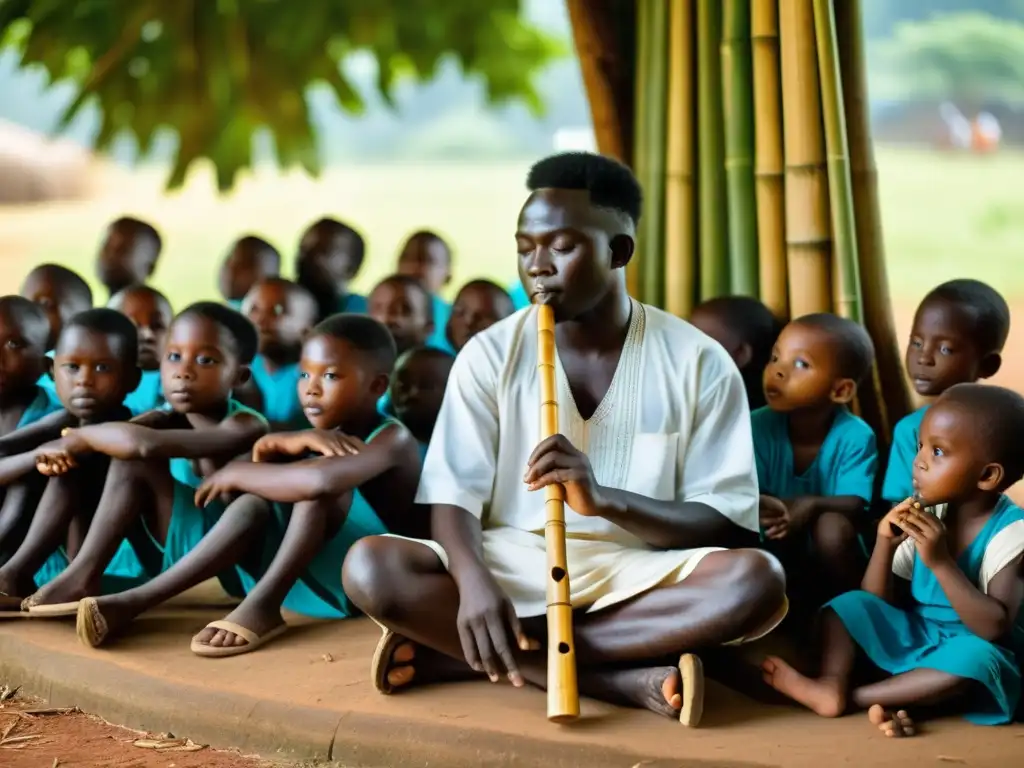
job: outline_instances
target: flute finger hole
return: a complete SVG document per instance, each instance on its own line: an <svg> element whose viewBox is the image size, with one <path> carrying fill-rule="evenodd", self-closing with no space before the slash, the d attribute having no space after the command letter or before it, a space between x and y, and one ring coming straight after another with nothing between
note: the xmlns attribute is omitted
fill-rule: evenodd
<svg viewBox="0 0 1024 768"><path fill-rule="evenodd" d="M559 642L557 648L558 652L562 654L567 654L570 652L570 648L569 644L564 642Z"/></svg>
<svg viewBox="0 0 1024 768"><path fill-rule="evenodd" d="M559 582L563 580L566 575L566 571L560 567L557 566L552 568L551 574L552 578L555 582Z"/></svg>

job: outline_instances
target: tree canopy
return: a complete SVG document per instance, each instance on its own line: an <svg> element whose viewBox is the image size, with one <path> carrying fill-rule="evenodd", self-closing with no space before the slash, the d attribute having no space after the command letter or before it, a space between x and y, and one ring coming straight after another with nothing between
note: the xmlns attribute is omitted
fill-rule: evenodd
<svg viewBox="0 0 1024 768"><path fill-rule="evenodd" d="M277 161L282 170L297 166L316 176L320 171L321 159L307 101L310 88L327 86L343 110L360 115L366 100L345 74L344 63L357 54L371 57L377 69L376 86L390 104L396 83L405 78L430 80L445 60L453 57L466 75L481 77L491 103L520 99L536 114L543 110L533 77L554 58L567 52L564 43L525 23L520 16L519 0L352 0L304 3L289 0L89 0L0 0L0 44L17 49L22 67L43 66L52 82L71 81L78 92L63 114L61 125L67 125L90 101L98 104L103 118L93 145L103 151L120 135L132 136L145 156L158 132L167 128L178 135L178 147L167 186L180 187L194 161L208 157L216 167L218 187L229 190L239 171L251 166L254 135L265 129L273 136Z"/></svg>

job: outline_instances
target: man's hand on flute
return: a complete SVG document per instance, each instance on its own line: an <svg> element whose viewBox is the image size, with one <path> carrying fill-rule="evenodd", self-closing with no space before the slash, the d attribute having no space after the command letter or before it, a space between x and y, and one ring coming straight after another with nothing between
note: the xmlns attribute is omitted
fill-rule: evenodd
<svg viewBox="0 0 1024 768"><path fill-rule="evenodd" d="M600 516L606 505L601 486L597 482L587 455L575 448L565 436L557 434L541 441L534 450L527 463L527 469L524 479L530 491L535 491L554 484L562 484L565 490L565 502L575 513L585 516Z"/></svg>

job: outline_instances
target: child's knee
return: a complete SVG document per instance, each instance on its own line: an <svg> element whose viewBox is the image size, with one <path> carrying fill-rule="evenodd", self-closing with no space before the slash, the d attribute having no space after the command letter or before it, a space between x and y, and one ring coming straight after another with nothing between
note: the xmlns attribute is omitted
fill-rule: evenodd
<svg viewBox="0 0 1024 768"><path fill-rule="evenodd" d="M825 557L844 557L857 548L857 532L853 524L848 518L841 514L833 512L825 512L820 515L815 522L812 534L815 549Z"/></svg>

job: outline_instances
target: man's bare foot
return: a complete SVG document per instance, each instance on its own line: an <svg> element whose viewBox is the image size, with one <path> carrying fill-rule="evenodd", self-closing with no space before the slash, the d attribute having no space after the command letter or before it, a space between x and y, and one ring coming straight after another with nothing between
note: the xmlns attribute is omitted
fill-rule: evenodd
<svg viewBox="0 0 1024 768"><path fill-rule="evenodd" d="M602 670L602 671L587 670L580 678L581 687L587 695L614 704L645 709L678 720L683 702L682 678L678 667L667 666L646 668Z"/></svg>
<svg viewBox="0 0 1024 768"><path fill-rule="evenodd" d="M463 661L459 661L424 646L418 645L409 640L399 644L386 662L388 669L386 676L387 683L394 690L408 687L414 682L419 685L443 682L452 682L470 679L476 679L483 676L473 670Z"/></svg>
<svg viewBox="0 0 1024 768"><path fill-rule="evenodd" d="M898 738L914 736L916 732L913 721L905 710L899 710L894 713L885 709L881 706L876 704L871 706L868 711L868 717L870 722L875 725L888 737Z"/></svg>
<svg viewBox="0 0 1024 768"><path fill-rule="evenodd" d="M249 630L259 637L262 637L272 630L285 624L279 606L267 608L252 600L246 599L224 619ZM193 641L198 644L217 648L226 647L239 647L247 644L247 640L228 630L206 627L194 636Z"/></svg>
<svg viewBox="0 0 1024 768"><path fill-rule="evenodd" d="M762 677L765 683L784 695L805 706L821 716L828 717L837 717L843 714L846 708L845 696L838 682L826 679L813 679L803 675L778 657L768 656L761 665Z"/></svg>
<svg viewBox="0 0 1024 768"><path fill-rule="evenodd" d="M98 595L102 592L99 582L79 577L69 568L52 581L36 591L29 594L23 605L24 609L36 606L52 605L77 602L85 597Z"/></svg>

